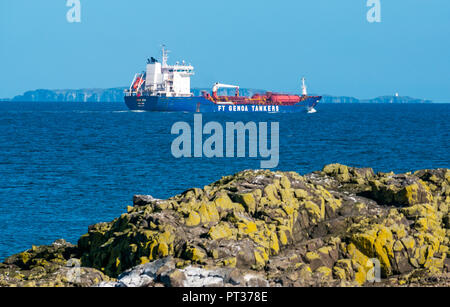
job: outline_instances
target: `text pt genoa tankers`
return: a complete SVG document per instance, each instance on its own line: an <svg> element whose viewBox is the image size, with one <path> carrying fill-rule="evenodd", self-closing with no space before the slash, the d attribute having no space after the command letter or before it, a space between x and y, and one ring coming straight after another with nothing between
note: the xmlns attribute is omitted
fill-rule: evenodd
<svg viewBox="0 0 450 307"><path fill-rule="evenodd" d="M193 73L193 66L183 64L167 65L167 52L163 47L162 54L162 64L152 57L147 63L146 72L136 74L129 89L125 90L125 102L129 109L135 110L169 112L173 111L190 112L295 112L303 111L315 112L314 107L321 100L322 96L308 96L304 80L302 78L302 95L295 95L267 92L263 94L256 94L251 97L239 96L239 86L216 83L213 87L211 94L203 90L202 96L194 96L190 90L190 78ZM218 88L232 88L236 91L234 96L218 96Z"/></svg>

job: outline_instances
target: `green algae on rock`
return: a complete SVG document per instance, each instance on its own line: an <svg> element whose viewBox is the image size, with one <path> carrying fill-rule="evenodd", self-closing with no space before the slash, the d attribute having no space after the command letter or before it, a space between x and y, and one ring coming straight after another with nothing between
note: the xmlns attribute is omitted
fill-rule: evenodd
<svg viewBox="0 0 450 307"><path fill-rule="evenodd" d="M369 168L355 168L333 163L320 171L302 176L294 172L273 172L266 170L249 170L225 177L201 189L195 188L165 200L157 199L150 196L136 196L126 212L110 223L100 223L89 227L89 231L79 239L78 246L66 247L60 256L38 254L27 251L9 258L0 268L0 285L7 285L5 266L15 265L20 271L34 269L36 263L45 261L62 265L72 257L80 259L82 268L91 268L98 276L99 282L120 276L136 267L149 265L155 261L170 258L171 270L165 275L155 275L153 284L180 285L196 270L227 270L228 274L258 274L258 280L265 279L270 286L368 285L378 264L383 282L392 285L421 284L422 280L431 281L434 275L440 284L448 284L449 262L447 257L449 244L450 169L420 170L412 174L375 173ZM171 284L159 279L172 280Z"/></svg>

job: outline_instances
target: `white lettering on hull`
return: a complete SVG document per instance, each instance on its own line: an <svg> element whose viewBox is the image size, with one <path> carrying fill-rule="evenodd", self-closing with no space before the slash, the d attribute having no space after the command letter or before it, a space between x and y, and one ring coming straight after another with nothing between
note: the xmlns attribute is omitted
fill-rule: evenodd
<svg viewBox="0 0 450 307"><path fill-rule="evenodd" d="M257 112L279 112L279 106L271 105L229 105L231 106L218 105L217 108L218 111L222 112L226 111L231 112L250 112L248 111Z"/></svg>

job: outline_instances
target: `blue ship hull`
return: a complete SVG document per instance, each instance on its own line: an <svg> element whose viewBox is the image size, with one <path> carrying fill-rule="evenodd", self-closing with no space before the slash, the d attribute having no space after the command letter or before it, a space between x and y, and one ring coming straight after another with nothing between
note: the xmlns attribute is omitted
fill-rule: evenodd
<svg viewBox="0 0 450 307"><path fill-rule="evenodd" d="M130 110L143 111L166 112L247 112L282 113L303 112L308 108L312 108L320 101L321 97L310 97L303 101L294 105L278 105L232 104L223 104L215 103L203 97L169 97L147 96L125 96L125 103Z"/></svg>

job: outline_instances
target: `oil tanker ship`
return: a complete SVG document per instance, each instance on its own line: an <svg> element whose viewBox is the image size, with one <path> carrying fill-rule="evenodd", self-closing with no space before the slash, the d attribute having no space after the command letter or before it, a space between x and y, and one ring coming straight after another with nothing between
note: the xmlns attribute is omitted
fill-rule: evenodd
<svg viewBox="0 0 450 307"><path fill-rule="evenodd" d="M146 72L136 74L129 88L125 92L125 102L129 109L139 111L180 112L251 112L284 113L304 111L311 113L315 112L314 106L321 100L322 96L308 96L304 78L302 78L302 95L296 95L268 92L247 97L239 95L239 86L219 83L214 84L212 92L202 91L201 96L195 96L191 93L190 84L190 78L194 73L194 66L183 63L172 65L167 65L168 55L167 51L163 46L162 51L162 63L153 58L147 60ZM220 88L235 89L235 96L222 96L217 94Z"/></svg>

